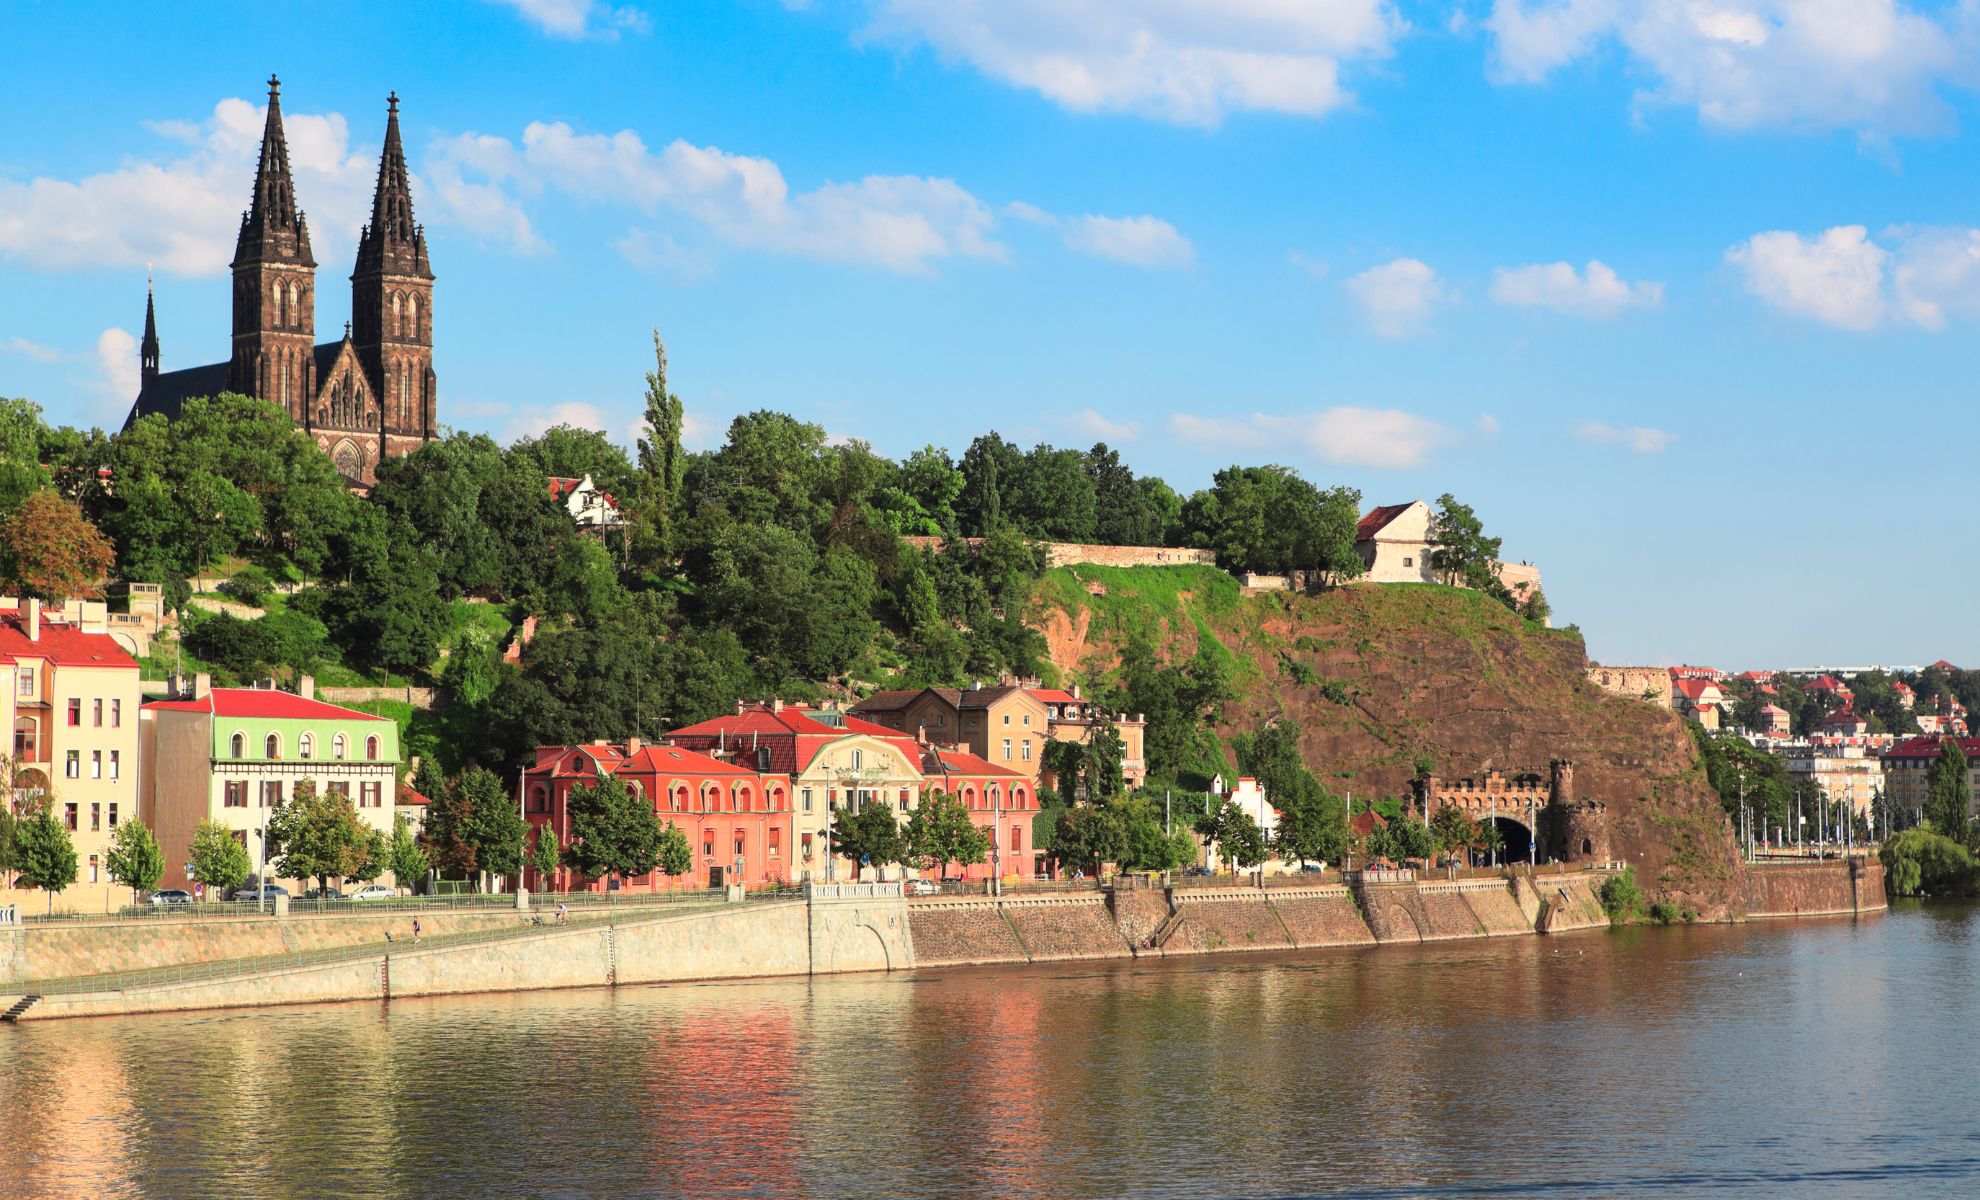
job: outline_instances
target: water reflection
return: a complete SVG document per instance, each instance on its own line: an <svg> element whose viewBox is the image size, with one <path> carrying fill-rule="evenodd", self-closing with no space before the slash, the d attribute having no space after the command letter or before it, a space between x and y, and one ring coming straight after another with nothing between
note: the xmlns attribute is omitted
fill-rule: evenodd
<svg viewBox="0 0 1980 1200"><path fill-rule="evenodd" d="M1808 1194L1838 1196L1973 1194L1980 1164L1964 1115L1975 1094L1963 1052L1975 1019L1976 922L1969 911L1932 909L1865 921L1693 928L1320 953L528 995L25 1025L0 1031L0 1196L1119 1196Z"/></svg>

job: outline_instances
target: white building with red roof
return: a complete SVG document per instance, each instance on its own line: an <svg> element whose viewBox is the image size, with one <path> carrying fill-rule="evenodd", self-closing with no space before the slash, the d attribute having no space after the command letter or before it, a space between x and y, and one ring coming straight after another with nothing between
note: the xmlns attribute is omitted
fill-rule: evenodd
<svg viewBox="0 0 1980 1200"><path fill-rule="evenodd" d="M1447 583L1431 566L1430 556L1435 544L1435 514L1430 505L1420 499L1404 503L1373 507L1357 521L1354 546L1366 570L1358 582L1381 583ZM1522 600L1542 589L1540 568L1530 563L1495 562L1492 567L1500 582Z"/></svg>
<svg viewBox="0 0 1980 1200"><path fill-rule="evenodd" d="M12 805L17 814L46 803L69 832L77 853L78 877L64 898L75 907L98 910L112 885L106 868L110 838L120 822L139 815L139 665L101 623L71 620L32 599L0 598L0 665L11 677L0 691L0 716L13 730L14 783Z"/></svg>
<svg viewBox="0 0 1980 1200"><path fill-rule="evenodd" d="M215 688L200 674L185 694L145 704L140 712L142 807L158 838L166 863L165 887L191 887L187 858L198 823L211 819L228 828L247 852L260 878L267 853L266 820L307 779L318 792L348 796L364 824L389 836L394 826L401 749L396 721L315 699L313 678L304 676L294 694L269 687ZM313 881L290 880L292 886L309 887ZM270 864L266 881L278 882Z"/></svg>
<svg viewBox="0 0 1980 1200"><path fill-rule="evenodd" d="M581 530L598 531L621 528L625 523L625 518L614 497L596 485L588 473L581 478L549 477L546 484L549 494L563 506Z"/></svg>
<svg viewBox="0 0 1980 1200"><path fill-rule="evenodd" d="M1721 710L1725 702L1725 695L1713 679L1693 676L1672 679L1673 707L1682 715L1696 721L1708 729L1719 729L1721 721Z"/></svg>

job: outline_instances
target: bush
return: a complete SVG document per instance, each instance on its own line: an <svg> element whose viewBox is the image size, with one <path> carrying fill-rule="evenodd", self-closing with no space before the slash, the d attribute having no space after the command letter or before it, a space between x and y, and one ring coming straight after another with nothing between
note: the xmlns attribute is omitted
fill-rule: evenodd
<svg viewBox="0 0 1980 1200"><path fill-rule="evenodd" d="M1625 924L1641 910L1642 894L1632 869L1625 870L1606 879L1600 888L1599 897L1604 910L1613 924Z"/></svg>
<svg viewBox="0 0 1980 1200"><path fill-rule="evenodd" d="M1976 863L1966 847L1927 828L1907 829L1885 843L1880 853L1884 865L1887 891L1894 896L1922 896L1952 897L1972 895L1976 890Z"/></svg>
<svg viewBox="0 0 1980 1200"><path fill-rule="evenodd" d="M1669 901L1657 901L1650 906L1649 913L1651 919L1661 924L1672 924L1684 919L1678 905Z"/></svg>
<svg viewBox="0 0 1980 1200"><path fill-rule="evenodd" d="M273 582L267 572L259 566L250 564L237 571L222 585L222 589L237 602L257 608L264 608L275 593Z"/></svg>

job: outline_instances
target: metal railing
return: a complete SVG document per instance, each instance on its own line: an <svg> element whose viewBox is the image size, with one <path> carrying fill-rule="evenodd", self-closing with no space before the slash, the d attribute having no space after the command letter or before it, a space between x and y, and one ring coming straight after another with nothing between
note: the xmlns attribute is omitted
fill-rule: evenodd
<svg viewBox="0 0 1980 1200"><path fill-rule="evenodd" d="M386 899L290 899L287 903L289 917L362 916L395 913L411 914L516 911L518 897L513 893L461 893L435 896L397 896ZM107 913L20 913L20 921L30 924L100 924L124 922L155 923L163 921L231 920L274 917L276 904L271 900L258 902L211 901L191 904L129 905ZM553 909L561 902L572 910L615 909L719 902L726 898L722 889L683 889L657 892L631 891L530 893L530 910ZM745 893L746 901L802 898L801 887L763 888Z"/></svg>

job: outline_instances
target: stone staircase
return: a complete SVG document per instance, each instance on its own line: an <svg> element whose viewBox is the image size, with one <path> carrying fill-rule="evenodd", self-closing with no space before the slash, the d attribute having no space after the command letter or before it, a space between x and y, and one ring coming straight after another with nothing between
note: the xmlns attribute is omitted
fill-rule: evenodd
<svg viewBox="0 0 1980 1200"><path fill-rule="evenodd" d="M0 1022L14 1023L41 999L40 995L31 994L20 997L4 1013L0 1013Z"/></svg>

